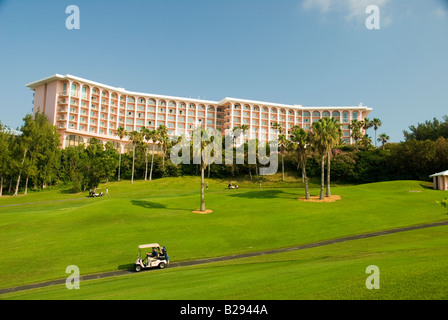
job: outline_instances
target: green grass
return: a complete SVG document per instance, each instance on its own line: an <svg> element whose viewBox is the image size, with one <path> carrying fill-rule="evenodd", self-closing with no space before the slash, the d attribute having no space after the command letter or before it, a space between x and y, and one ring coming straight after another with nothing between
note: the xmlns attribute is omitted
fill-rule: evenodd
<svg viewBox="0 0 448 320"><path fill-rule="evenodd" d="M216 299L237 300L340 299L437 299L446 300L448 296L448 276L446 272L448 241L448 226L444 226L383 236L372 239L363 239L304 250L209 264L192 267L175 268L145 272L128 276L81 282L79 290L67 290L64 285L26 291L3 295L3 299L134 299L181 300ZM380 271L380 289L367 290L365 284L368 275L365 268L370 265L377 265Z"/></svg>
<svg viewBox="0 0 448 320"><path fill-rule="evenodd" d="M428 188L420 181L402 181L378 183L355 186L334 186L331 192L342 196L342 200L332 203L304 203L296 199L303 194L303 189L294 177L288 177L288 181L279 183L278 175L264 179L262 184L238 181L240 188L236 190L226 190L228 180L209 180L209 188L206 192L206 206L214 213L206 215L191 213L199 207L199 177L166 178L149 182L137 181L132 185L127 181L108 183L110 196L101 198L86 198L84 194L71 195L64 190L57 189L41 192L32 192L26 196L0 198L0 288L8 287L55 279L66 278L65 268L69 265L78 265L82 274L86 274L127 268L135 261L138 244L156 242L166 246L172 261L178 261L279 248L361 233L444 220L448 218L445 211L435 201L440 199L443 193ZM317 185L312 184L311 194L317 195L319 191Z"/></svg>

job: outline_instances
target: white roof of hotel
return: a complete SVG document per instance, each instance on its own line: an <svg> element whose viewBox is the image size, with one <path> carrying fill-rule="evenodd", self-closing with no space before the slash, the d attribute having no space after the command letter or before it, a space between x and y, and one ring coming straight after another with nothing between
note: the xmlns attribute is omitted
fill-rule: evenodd
<svg viewBox="0 0 448 320"><path fill-rule="evenodd" d="M445 171L437 173L434 174L429 176L429 177L442 176L448 176L448 170Z"/></svg>
<svg viewBox="0 0 448 320"><path fill-rule="evenodd" d="M90 84L96 86L124 93L129 95L154 97L163 99L184 100L207 104L222 105L229 102L233 102L253 104L264 106L268 106L299 109L328 109L326 110L335 109L363 109L369 111L373 109L361 104L357 106L313 106L291 105L260 101L228 97L225 98L220 101L214 101L210 100L181 97L162 95L158 94L144 93L125 90L124 88L111 86L86 79L67 74L65 75L56 74L25 85L30 89L34 89L40 85L57 80L70 79Z"/></svg>

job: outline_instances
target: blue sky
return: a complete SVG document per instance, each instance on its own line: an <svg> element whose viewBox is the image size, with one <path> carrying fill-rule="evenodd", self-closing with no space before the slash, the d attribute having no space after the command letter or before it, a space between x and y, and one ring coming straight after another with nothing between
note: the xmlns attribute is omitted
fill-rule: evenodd
<svg viewBox="0 0 448 320"><path fill-rule="evenodd" d="M384 123L377 133L386 132L394 142L404 140L402 132L411 125L448 114L448 1L438 0L233 0L177 0L117 1L113 0L63 1L0 0L0 122L14 128L22 124L22 118L32 110L32 91L24 86L29 83L54 74L70 74L134 91L215 100L230 97L308 106L335 106L364 104L374 109L369 118L378 117ZM367 5L377 5L380 10L380 30L368 30L365 25ZM80 8L80 30L66 29L66 7L73 4Z"/></svg>

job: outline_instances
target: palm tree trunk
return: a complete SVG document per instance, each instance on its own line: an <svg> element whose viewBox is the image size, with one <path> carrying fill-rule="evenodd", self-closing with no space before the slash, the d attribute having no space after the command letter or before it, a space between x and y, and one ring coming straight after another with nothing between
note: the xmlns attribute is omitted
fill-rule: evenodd
<svg viewBox="0 0 448 320"><path fill-rule="evenodd" d="M29 178L27 174L25 185L24 195L26 195L27 194L27 190Z"/></svg>
<svg viewBox="0 0 448 320"><path fill-rule="evenodd" d="M145 151L145 181L147 181L148 165L147 148L146 146Z"/></svg>
<svg viewBox="0 0 448 320"><path fill-rule="evenodd" d="M284 156L283 152L281 153L282 157L282 181L284 181Z"/></svg>
<svg viewBox="0 0 448 320"><path fill-rule="evenodd" d="M155 147L155 143L153 143L152 153L151 164L150 171L150 175L149 180L152 181L152 175L153 167L154 157Z"/></svg>
<svg viewBox="0 0 448 320"><path fill-rule="evenodd" d="M199 210L204 211L206 210L205 203L204 186L205 188L204 177L204 173L205 169L201 164L201 205L201 209Z"/></svg>
<svg viewBox="0 0 448 320"><path fill-rule="evenodd" d="M302 175L305 186L305 199L309 199L310 197L308 186L308 180L306 174L306 166L304 165L302 165Z"/></svg>
<svg viewBox="0 0 448 320"><path fill-rule="evenodd" d="M331 152L330 150L327 154L327 182L326 195L327 197L331 197L330 180L330 173L331 161L330 152Z"/></svg>
<svg viewBox="0 0 448 320"><path fill-rule="evenodd" d="M14 195L15 196L19 195L18 194L18 190L20 182L21 175L23 166L26 156L26 154L28 150L26 149L24 153L24 154L21 164L21 168L20 168L18 176L15 190Z"/></svg>
<svg viewBox="0 0 448 320"><path fill-rule="evenodd" d="M325 175L325 155L322 155L321 164L321 184L320 199L323 200L324 198L324 193Z"/></svg>
<svg viewBox="0 0 448 320"><path fill-rule="evenodd" d="M0 175L0 197L2 196L3 188L3 175Z"/></svg>
<svg viewBox="0 0 448 320"><path fill-rule="evenodd" d="M133 183L134 178L134 174L135 158L135 144L133 147L133 157L132 170L131 183Z"/></svg>
<svg viewBox="0 0 448 320"><path fill-rule="evenodd" d="M119 157L119 161L118 176L118 181L120 181L121 167L121 154L122 156L121 152L121 148L120 147Z"/></svg>

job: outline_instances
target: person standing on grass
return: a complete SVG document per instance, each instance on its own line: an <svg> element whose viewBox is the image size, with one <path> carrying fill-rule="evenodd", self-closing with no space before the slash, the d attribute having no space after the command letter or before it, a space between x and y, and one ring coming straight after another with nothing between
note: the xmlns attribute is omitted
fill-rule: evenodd
<svg viewBox="0 0 448 320"><path fill-rule="evenodd" d="M106 188L106 195L109 195L108 190L108 188Z"/></svg>

